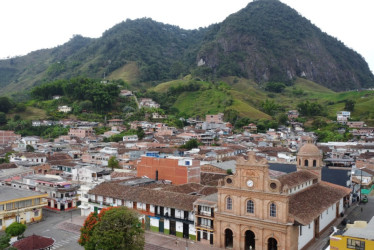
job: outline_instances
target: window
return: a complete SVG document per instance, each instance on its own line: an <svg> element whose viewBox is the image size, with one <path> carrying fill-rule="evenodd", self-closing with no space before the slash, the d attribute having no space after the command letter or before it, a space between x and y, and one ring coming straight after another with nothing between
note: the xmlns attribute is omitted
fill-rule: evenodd
<svg viewBox="0 0 374 250"><path fill-rule="evenodd" d="M308 227L309 230L311 228L311 224L309 224Z"/></svg>
<svg viewBox="0 0 374 250"><path fill-rule="evenodd" d="M0 205L0 211L3 211L4 209L4 205Z"/></svg>
<svg viewBox="0 0 374 250"><path fill-rule="evenodd" d="M40 203L40 198L36 198L35 200L34 198L34 205L39 205Z"/></svg>
<svg viewBox="0 0 374 250"><path fill-rule="evenodd" d="M351 249L364 250L365 250L365 242L363 241L353 239L349 239L348 237L347 242L347 248Z"/></svg>
<svg viewBox="0 0 374 250"><path fill-rule="evenodd" d="M254 202L252 200L248 200L247 203L247 213L252 213L253 215L254 211Z"/></svg>
<svg viewBox="0 0 374 250"><path fill-rule="evenodd" d="M313 167L316 167L316 160L313 160Z"/></svg>
<svg viewBox="0 0 374 250"><path fill-rule="evenodd" d="M40 216L39 215L39 210L35 210L34 215L36 217Z"/></svg>
<svg viewBox="0 0 374 250"><path fill-rule="evenodd" d="M207 240L208 239L207 235L208 237L207 231L204 230L203 233L203 239Z"/></svg>
<svg viewBox="0 0 374 250"><path fill-rule="evenodd" d="M276 204L275 203L271 203L270 206L270 217L276 217Z"/></svg>
<svg viewBox="0 0 374 250"><path fill-rule="evenodd" d="M308 160L305 160L304 165L305 166L307 167L308 165Z"/></svg>
<svg viewBox="0 0 374 250"><path fill-rule="evenodd" d="M8 210L8 211L13 209L13 203L7 203L6 206L6 210Z"/></svg>
<svg viewBox="0 0 374 250"><path fill-rule="evenodd" d="M228 210L232 210L232 201L231 197L228 197L226 200L226 209Z"/></svg>

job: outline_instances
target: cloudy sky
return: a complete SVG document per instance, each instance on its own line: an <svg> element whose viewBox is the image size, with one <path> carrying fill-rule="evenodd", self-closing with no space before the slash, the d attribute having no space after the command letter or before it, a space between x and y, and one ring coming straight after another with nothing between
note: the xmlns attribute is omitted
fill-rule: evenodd
<svg viewBox="0 0 374 250"><path fill-rule="evenodd" d="M0 58L6 58L10 56L23 55L35 50L54 47L65 43L75 34L80 34L87 37L99 37L106 30L118 23L128 18L132 19L144 17L149 17L160 22L176 25L186 29L193 29L207 26L213 23L221 22L229 15L238 11L246 6L251 0L156 0L139 0L133 1L115 0L9 0L0 0L0 30L1 34L0 45ZM281 0L284 3L295 9L301 14L324 31L340 40L346 45L360 53L369 64L370 68L374 73L374 34L373 30L374 18L374 0Z"/></svg>

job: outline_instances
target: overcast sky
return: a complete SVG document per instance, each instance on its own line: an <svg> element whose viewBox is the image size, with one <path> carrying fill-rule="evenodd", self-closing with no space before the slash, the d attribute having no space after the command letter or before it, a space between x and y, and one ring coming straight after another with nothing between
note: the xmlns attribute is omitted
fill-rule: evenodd
<svg viewBox="0 0 374 250"><path fill-rule="evenodd" d="M213 23L221 22L229 15L238 11L246 6L251 0L156 0L138 0L134 1L116 0L12 0L0 0L0 29L1 33L0 46L0 58L5 58L9 56L24 55L32 51L44 48L50 48L65 43L75 34L80 34L87 37L100 37L103 32L118 23L128 18L132 19L144 17L149 17L157 21L179 26L186 29L193 29L207 26ZM301 14L324 31L340 40L346 45L361 54L369 64L370 68L374 72L374 34L373 30L374 20L374 0L280 0L295 9Z"/></svg>

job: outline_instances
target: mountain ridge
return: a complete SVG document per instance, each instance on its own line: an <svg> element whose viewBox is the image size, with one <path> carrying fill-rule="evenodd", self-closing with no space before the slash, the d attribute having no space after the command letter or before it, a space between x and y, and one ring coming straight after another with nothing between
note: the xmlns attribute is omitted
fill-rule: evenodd
<svg viewBox="0 0 374 250"><path fill-rule="evenodd" d="M104 32L100 38L87 38L77 35L64 44L55 48L35 51L23 56L0 61L0 93L3 94L27 90L39 84L57 79L81 76L96 78L111 77L112 73L130 63L137 66L137 76L129 77L134 88L145 86L154 86L161 82L176 79L192 72L195 76L212 80L223 77L234 76L252 79L260 84L272 81L290 84L298 77L303 77L336 91L340 91L374 87L374 77L364 59L356 52L346 47L343 43L321 31L308 20L286 5L276 0L259 0L250 3L243 9L227 17L223 22L194 30L186 30L172 25L160 23L147 18L123 21Z"/></svg>

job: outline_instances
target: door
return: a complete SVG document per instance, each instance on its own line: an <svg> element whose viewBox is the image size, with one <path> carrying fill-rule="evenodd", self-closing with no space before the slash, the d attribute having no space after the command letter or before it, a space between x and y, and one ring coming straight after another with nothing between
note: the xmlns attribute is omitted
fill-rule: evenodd
<svg viewBox="0 0 374 250"><path fill-rule="evenodd" d="M314 234L314 237L317 238L319 237L319 216L316 220L315 218L314 225L314 232L315 230Z"/></svg>
<svg viewBox="0 0 374 250"><path fill-rule="evenodd" d="M170 220L170 235L174 235L175 237L176 233L176 221L174 221Z"/></svg>
<svg viewBox="0 0 374 250"><path fill-rule="evenodd" d="M150 230L150 217L146 216L145 219L145 228L146 230Z"/></svg>
<svg viewBox="0 0 374 250"><path fill-rule="evenodd" d="M184 238L188 239L189 237L189 224L185 223L183 223L183 238Z"/></svg>
<svg viewBox="0 0 374 250"><path fill-rule="evenodd" d="M159 221L159 231L160 233L164 233L164 220L162 217Z"/></svg>
<svg viewBox="0 0 374 250"><path fill-rule="evenodd" d="M28 223L32 220L31 219L30 213L32 212L26 212L26 223Z"/></svg>

